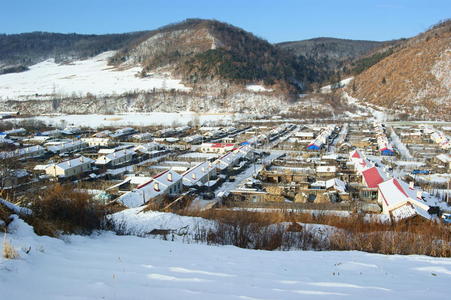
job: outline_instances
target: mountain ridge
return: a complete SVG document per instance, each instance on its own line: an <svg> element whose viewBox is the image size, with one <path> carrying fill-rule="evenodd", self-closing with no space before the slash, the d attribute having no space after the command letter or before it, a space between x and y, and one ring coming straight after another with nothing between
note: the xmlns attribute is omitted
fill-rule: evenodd
<svg viewBox="0 0 451 300"><path fill-rule="evenodd" d="M406 113L412 117L419 118L428 118L432 115L445 119L450 119L451 115L451 20L445 20L428 30L402 42L390 54L355 77L352 83L348 85L347 90L352 96L367 103L387 108L396 113Z"/></svg>

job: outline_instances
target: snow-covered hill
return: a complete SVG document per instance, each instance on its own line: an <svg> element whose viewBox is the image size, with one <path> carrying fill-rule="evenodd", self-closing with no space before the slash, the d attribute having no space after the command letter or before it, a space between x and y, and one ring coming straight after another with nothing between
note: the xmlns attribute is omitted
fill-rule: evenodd
<svg viewBox="0 0 451 300"><path fill-rule="evenodd" d="M15 260L0 259L0 289L2 299L203 299L386 299L448 299L451 276L451 259L420 256L379 255L353 251L336 252L332 251L265 251L247 250L229 246L213 246L175 242L129 236L117 236L110 233L103 233L89 237L69 236L62 240L46 237L39 237L34 234L32 228L19 219L15 219L9 227L12 232L8 238L20 254L20 258Z"/></svg>
<svg viewBox="0 0 451 300"><path fill-rule="evenodd" d="M58 97L68 97L72 96L85 97L88 93L101 96L119 94L137 91L152 91L153 89L168 90L175 89L189 92L190 88L183 85L179 80L171 78L168 74L149 74L142 79L138 76L142 69L141 67L134 67L118 69L108 65L108 58L114 55L115 51L108 51L91 58L84 60L80 60L65 64L56 64L53 59L42 62L31 66L28 71L23 72L0 75L0 100L5 100L9 99L14 100L40 100Z"/></svg>

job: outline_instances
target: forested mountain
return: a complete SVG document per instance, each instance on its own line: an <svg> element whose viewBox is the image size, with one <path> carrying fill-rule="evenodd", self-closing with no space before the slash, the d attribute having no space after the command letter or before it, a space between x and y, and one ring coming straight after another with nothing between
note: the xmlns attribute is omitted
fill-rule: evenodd
<svg viewBox="0 0 451 300"><path fill-rule="evenodd" d="M412 116L428 118L432 115L441 116L445 119L449 119L451 115L451 19L435 25L429 30L414 37L403 41L394 47L390 48L380 54L380 60L355 77L354 81L350 84L348 90L353 96L366 102L385 107L400 112L406 112Z"/></svg>
<svg viewBox="0 0 451 300"><path fill-rule="evenodd" d="M338 81L344 77L348 77L359 73L389 54L393 46L398 44L399 40L381 42L377 41L355 40L322 37L312 39L297 41L284 42L276 44L277 47L283 49L292 53L299 58L306 59L316 66L318 72L322 72L323 78L330 82Z"/></svg>
<svg viewBox="0 0 451 300"><path fill-rule="evenodd" d="M318 72L315 60L304 57L296 57L288 51L281 49L258 37L235 26L214 20L190 19L183 22L166 26L148 33L136 43L128 45L118 52L111 60L111 64L138 63L143 65L145 73L160 68L167 68L182 76L185 81L194 84L204 81L217 80L224 80L236 83L260 82L270 86L275 85L286 87L291 90L306 90L311 83L325 80L325 72Z"/></svg>
<svg viewBox="0 0 451 300"><path fill-rule="evenodd" d="M54 58L58 62L68 59L80 59L94 56L105 51L118 49L145 34L147 32L141 32L118 34L94 35L72 34L68 34L41 32L30 32L32 33L12 34L0 34L0 68L6 66L19 68L15 71L22 71L26 67L50 58Z"/></svg>
<svg viewBox="0 0 451 300"><path fill-rule="evenodd" d="M278 47L292 51L295 55L299 56L299 55L317 58L326 58L338 62L362 56L368 53L372 50L384 44L386 42L341 39L322 37L321 38L317 38L305 40L284 42L276 44Z"/></svg>

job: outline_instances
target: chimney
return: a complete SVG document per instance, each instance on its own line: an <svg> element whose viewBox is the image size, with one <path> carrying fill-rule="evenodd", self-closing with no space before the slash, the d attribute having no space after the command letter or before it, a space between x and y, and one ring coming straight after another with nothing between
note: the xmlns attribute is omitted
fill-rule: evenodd
<svg viewBox="0 0 451 300"><path fill-rule="evenodd" d="M195 179L196 179L196 174L194 173L192 173L192 178Z"/></svg>
<svg viewBox="0 0 451 300"><path fill-rule="evenodd" d="M414 188L414 181L410 181L409 184L409 189L413 190Z"/></svg>
<svg viewBox="0 0 451 300"><path fill-rule="evenodd" d="M71 161L70 160L67 162L69 167L71 167Z"/></svg>
<svg viewBox="0 0 451 300"><path fill-rule="evenodd" d="M159 184L160 183L156 182L154 184L154 190L158 192L160 191Z"/></svg>
<svg viewBox="0 0 451 300"><path fill-rule="evenodd" d="M173 180L173 178L172 173L169 172L167 176L168 181L172 182Z"/></svg>

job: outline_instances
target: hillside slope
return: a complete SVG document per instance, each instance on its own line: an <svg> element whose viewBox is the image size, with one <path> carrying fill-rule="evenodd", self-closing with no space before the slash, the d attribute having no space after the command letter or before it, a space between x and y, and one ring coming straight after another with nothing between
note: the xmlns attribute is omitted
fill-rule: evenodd
<svg viewBox="0 0 451 300"><path fill-rule="evenodd" d="M111 63L115 65L141 64L144 68L142 76L147 72L163 68L179 76L186 82L192 84L203 84L207 81L223 80L235 84L242 84L258 82L270 86L282 87L289 91L306 89L310 83L319 80L314 64L305 59L299 59L287 52L237 27L214 20L189 19L185 21L171 25L150 32L137 43L129 45L121 50L111 59Z"/></svg>
<svg viewBox="0 0 451 300"><path fill-rule="evenodd" d="M367 54L372 50L383 45L385 42L358 40L354 40L333 38L321 37L322 38L317 38L305 40L284 42L276 44L278 47L292 51L295 55L310 56L318 58L326 57L335 61L341 61L358 57Z"/></svg>
<svg viewBox="0 0 451 300"><path fill-rule="evenodd" d="M411 255L407 256L371 254L357 251L263 251L243 249L230 246L214 246L195 243L188 244L141 237L118 235L102 232L88 236L69 235L59 239L36 235L31 227L16 216L10 225L7 239L20 255L19 259L6 259L0 256L0 288L4 299L69 299L102 299L238 299L388 299L424 299L425 293L430 300L447 298L451 276L450 259ZM164 218L154 221L159 224L159 228L168 228Z"/></svg>
<svg viewBox="0 0 451 300"><path fill-rule="evenodd" d="M390 109L396 113L407 113L412 117L428 119L433 118L451 120L451 21L448 20L413 38L406 40L389 55L357 76L347 89L352 96L370 104L381 106Z"/></svg>
<svg viewBox="0 0 451 300"><path fill-rule="evenodd" d="M53 59L57 62L67 60L88 58L110 50L116 50L123 47L132 41L147 33L145 32L139 32L119 34L92 35L76 34L68 34L41 32L30 32L32 33L12 34L0 34L0 74L18 71L24 71L29 66L43 61L49 59Z"/></svg>

